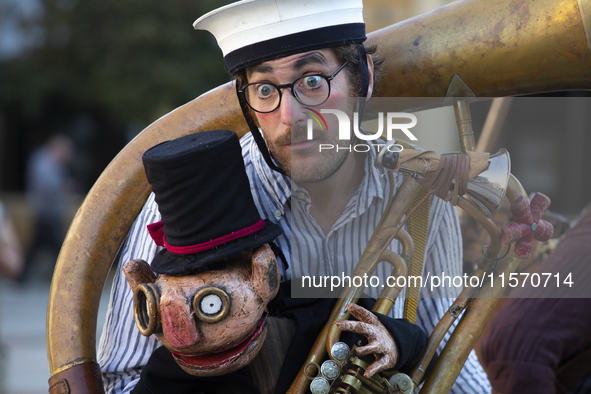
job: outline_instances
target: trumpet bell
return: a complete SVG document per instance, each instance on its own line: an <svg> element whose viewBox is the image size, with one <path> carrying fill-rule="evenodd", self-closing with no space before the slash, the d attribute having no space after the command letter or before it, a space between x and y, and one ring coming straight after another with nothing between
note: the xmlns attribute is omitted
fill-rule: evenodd
<svg viewBox="0 0 591 394"><path fill-rule="evenodd" d="M485 215L489 218L497 213L502 203L506 193L510 176L511 166L510 157L508 151L502 148L497 152L489 157L489 168L474 178L468 181L467 191L465 195L466 198L475 202L482 210Z"/></svg>
<svg viewBox="0 0 591 394"><path fill-rule="evenodd" d="M509 180L511 167L510 158L508 151L502 148L496 153L489 156L489 165L487 169L472 179L468 180L467 190L464 197L474 202L488 218L494 216L498 211L502 203L506 193ZM379 153L374 164L377 168L384 168L388 170L406 173L413 177L421 179L421 175L403 167L398 167L399 156L399 152L391 152L385 148ZM396 139L387 143L385 147L397 143ZM450 191L454 189L455 179L451 184Z"/></svg>

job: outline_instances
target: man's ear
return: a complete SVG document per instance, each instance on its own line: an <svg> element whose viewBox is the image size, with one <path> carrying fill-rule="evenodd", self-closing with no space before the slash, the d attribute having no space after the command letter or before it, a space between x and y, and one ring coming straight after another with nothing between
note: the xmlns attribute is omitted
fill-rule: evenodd
<svg viewBox="0 0 591 394"><path fill-rule="evenodd" d="M368 90L367 99L371 98L372 96L374 85L374 65L373 60L370 54L366 54L369 74L369 83Z"/></svg>

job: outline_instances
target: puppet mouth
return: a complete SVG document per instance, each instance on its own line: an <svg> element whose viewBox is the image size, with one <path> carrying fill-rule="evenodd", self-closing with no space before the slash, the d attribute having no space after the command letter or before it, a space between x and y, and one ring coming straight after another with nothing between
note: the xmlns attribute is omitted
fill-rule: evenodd
<svg viewBox="0 0 591 394"><path fill-rule="evenodd" d="M256 339L260 336L263 331L267 315L266 311L257 324L253 332L239 342L223 349L218 350L214 352L204 354L194 355L183 354L175 352L171 352L176 361L183 366L195 369L208 370L218 368L229 364L239 358Z"/></svg>

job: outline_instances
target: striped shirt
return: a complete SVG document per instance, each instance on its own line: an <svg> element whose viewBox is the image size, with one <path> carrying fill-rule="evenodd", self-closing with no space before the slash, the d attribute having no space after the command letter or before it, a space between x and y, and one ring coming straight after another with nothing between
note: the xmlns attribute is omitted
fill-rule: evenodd
<svg viewBox="0 0 591 394"><path fill-rule="evenodd" d="M310 199L306 191L291 184L290 179L270 169L265 162L250 133L241 139L242 151L254 201L262 217L280 225L284 233L274 241L284 253L288 268L280 264L284 279L305 275L338 275L342 272L350 273L358 261L385 208L390 185L387 177L373 166L375 150L366 155L365 175L359 188L331 230L325 235L309 213ZM140 258L150 263L158 251L145 226L161 219L152 193L135 221L121 250L118 267L113 283L110 302L98 352L98 361L101 367L106 393L127 393L134 387L152 352L161 345L154 336L144 338L135 325L133 311L133 296L121 268L128 260ZM462 248L460 228L456 210L452 205L434 197L431 203L428 237L423 274L438 275L444 273L449 276L462 274ZM486 375L472 351L450 393L490 393L491 388ZM429 334L453 302L455 294L438 294L420 298L416 322ZM392 317L399 318L403 316L404 296L403 290L391 312ZM383 279L390 274L392 268L381 262L376 273ZM388 248L397 253L401 252L401 245L395 240ZM297 242L292 242L292 228L298 231ZM451 334L447 333L439 349L440 352ZM394 188L402 181L397 176Z"/></svg>

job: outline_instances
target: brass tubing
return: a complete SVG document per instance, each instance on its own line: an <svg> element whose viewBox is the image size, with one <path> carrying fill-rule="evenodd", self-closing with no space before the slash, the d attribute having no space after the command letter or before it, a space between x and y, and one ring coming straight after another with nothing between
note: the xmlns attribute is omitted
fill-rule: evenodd
<svg viewBox="0 0 591 394"><path fill-rule="evenodd" d="M527 194L525 190L518 179L512 174L510 174L506 195L506 196L511 203L516 200L519 196L523 196L524 198L528 198Z"/></svg>
<svg viewBox="0 0 591 394"><path fill-rule="evenodd" d="M475 149L478 152L491 152L496 148L497 141L506 118L510 110L513 97L494 98L488 113Z"/></svg>
<svg viewBox="0 0 591 394"><path fill-rule="evenodd" d="M435 354L440 343L453 324L457 317L470 303L475 293L476 289L471 287L465 287L440 320L429 337L425 348L421 357L409 375L417 386L421 380L428 366ZM486 273L478 268L472 276L480 277ZM451 312L453 308L455 317Z"/></svg>
<svg viewBox="0 0 591 394"><path fill-rule="evenodd" d="M469 105L466 100L456 100L453 104L454 111L458 132L461 151L465 153L469 151L474 151L475 147L474 136Z"/></svg>
<svg viewBox="0 0 591 394"><path fill-rule="evenodd" d="M504 290L501 286L491 287L488 280L477 298L473 299L464 317L460 321L434 366L420 393L429 394L448 392L451 388L482 331ZM519 264L520 259L514 258L512 252L501 261L506 262L504 269L495 272L495 274L503 273L507 274L514 271Z"/></svg>
<svg viewBox="0 0 591 394"><path fill-rule="evenodd" d="M286 393L305 393L308 389L311 380L306 376L305 371L306 366L311 363L315 363L319 365L324 361L326 354L326 342L328 334L328 330L332 321L336 318L336 314L340 311L335 306L327 323L318 336L306 361L298 373L292 384Z"/></svg>
<svg viewBox="0 0 591 394"><path fill-rule="evenodd" d="M378 43L378 52L386 61L382 71L392 81L376 90L379 97L445 97L453 77L457 75L476 97L496 97L520 95L536 92L578 89L591 90L591 55L586 33L585 21L590 22L590 0L467 0L454 2L430 12L385 28L368 35L368 41Z"/></svg>
<svg viewBox="0 0 591 394"><path fill-rule="evenodd" d="M389 392L387 388L376 383L370 379L365 378L363 374L358 374L357 379L364 384L360 387L360 392L364 393L373 394L388 394Z"/></svg>
<svg viewBox="0 0 591 394"><path fill-rule="evenodd" d="M381 292L372 310L378 313L385 315L389 313L402 289L397 286L390 286L387 284ZM406 277L408 273L408 269L406 261L399 255L387 249L382 255L382 260L389 262L394 267L390 275L392 277Z"/></svg>
<svg viewBox="0 0 591 394"><path fill-rule="evenodd" d="M414 256L414 244L411 237L409 233L402 229L398 233L395 238L401 242L403 248L401 257L402 256L406 261L408 258L407 265Z"/></svg>
<svg viewBox="0 0 591 394"><path fill-rule="evenodd" d="M439 345L447 332L453 324L457 316L453 316L448 310L439 322L428 340L427 345L419 361L409 375L417 385L424 375L426 369L434 355ZM481 210L470 200L460 197L458 201L458 206L465 212L480 223L485 229L489 235L490 239L490 243L485 255L488 259L492 260L496 258L501 248L500 237L500 231L493 221L483 214ZM453 304L456 308L458 315L469 304L470 300L474 295L477 289L470 286L464 288ZM472 276L482 277L486 273L478 268ZM492 264L484 258L479 264L486 268Z"/></svg>
<svg viewBox="0 0 591 394"><path fill-rule="evenodd" d="M421 394L448 392L459 374L470 352L487 322L490 315L494 309L504 289L499 286L491 286L488 280L480 291L479 297L471 301L469 309L452 334L423 387ZM527 197L526 192L518 180L511 174L508 185L507 197L511 203L519 196ZM495 274L503 272L507 274L513 272L519 264L520 260L512 257L514 253L510 252L507 257L501 260Z"/></svg>
<svg viewBox="0 0 591 394"><path fill-rule="evenodd" d="M578 0L578 4L580 13L582 18L582 21L590 54L591 52L591 0Z"/></svg>
<svg viewBox="0 0 591 394"><path fill-rule="evenodd" d="M402 245L402 255L398 255L388 250L384 251L382 258L389 262L395 267L390 276L402 276L406 277L408 274L408 267L414 255L414 244L409 234L405 230L400 229L394 238L398 239ZM386 286L380 294L374 306L373 311L383 314L388 314L393 306L399 294L402 289L398 289L394 292Z"/></svg>
<svg viewBox="0 0 591 394"><path fill-rule="evenodd" d="M478 265L487 269L493 264L489 261L496 258L501 249L501 234L499 229L493 221L489 218L477 207L475 203L470 200L460 197L458 201L458 206L484 227L490 238L489 244L484 256L490 260L483 258Z"/></svg>
<svg viewBox="0 0 591 394"><path fill-rule="evenodd" d="M418 362L409 374L415 385L419 384L425 373L428 366L435 354L439 345L450 328L456 319L448 310L441 318L429 337L422 355ZM462 310L468 305L469 298L467 289L464 289L458 298L455 300L453 305L458 305Z"/></svg>

